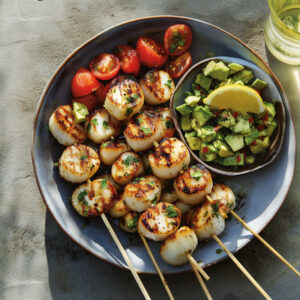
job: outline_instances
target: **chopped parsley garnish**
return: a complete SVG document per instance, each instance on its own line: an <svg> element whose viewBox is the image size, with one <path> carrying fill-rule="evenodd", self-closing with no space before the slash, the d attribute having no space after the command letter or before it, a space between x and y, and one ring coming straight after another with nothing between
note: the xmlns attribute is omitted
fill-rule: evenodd
<svg viewBox="0 0 300 300"><path fill-rule="evenodd" d="M137 118L136 121L137 125L140 126L142 124L143 120L142 118Z"/></svg>
<svg viewBox="0 0 300 300"><path fill-rule="evenodd" d="M87 157L87 155L82 155L80 158L81 161L86 159Z"/></svg>
<svg viewBox="0 0 300 300"><path fill-rule="evenodd" d="M221 249L216 249L216 251L214 251L218 254L220 254L224 251Z"/></svg>
<svg viewBox="0 0 300 300"><path fill-rule="evenodd" d="M107 142L103 144L102 143L101 148L105 148L109 146L110 144L110 142Z"/></svg>
<svg viewBox="0 0 300 300"><path fill-rule="evenodd" d="M92 118L92 122L94 125L98 125L99 124L97 119L95 117L93 120Z"/></svg>
<svg viewBox="0 0 300 300"><path fill-rule="evenodd" d="M165 123L167 128L169 129L170 128L174 128L174 126L171 120L167 120Z"/></svg>
<svg viewBox="0 0 300 300"><path fill-rule="evenodd" d="M84 190L80 192L78 196L78 201L81 202L82 202L87 194L88 194L86 190Z"/></svg>
<svg viewBox="0 0 300 300"><path fill-rule="evenodd" d="M103 125L104 129L109 129L109 125L107 121L103 121Z"/></svg>
<svg viewBox="0 0 300 300"><path fill-rule="evenodd" d="M89 123L87 126L87 131L90 132L91 128L91 124Z"/></svg>
<svg viewBox="0 0 300 300"><path fill-rule="evenodd" d="M172 79L171 81L170 79L168 80L167 81L165 84L170 90L171 88Z"/></svg>
<svg viewBox="0 0 300 300"><path fill-rule="evenodd" d="M157 204L158 198L156 194L153 199L151 201L152 204L155 205ZM177 212L176 211L176 213L177 213Z"/></svg>
<svg viewBox="0 0 300 300"><path fill-rule="evenodd" d="M156 185L155 184L155 182L154 181L150 181L146 183L149 185L152 186Z"/></svg>
<svg viewBox="0 0 300 300"><path fill-rule="evenodd" d="M127 223L127 227L130 229L136 229L138 220L139 220L139 215L137 214Z"/></svg>
<svg viewBox="0 0 300 300"><path fill-rule="evenodd" d="M107 183L106 179L102 179L101 182L101 187L100 185L101 189L103 189L107 188Z"/></svg>
<svg viewBox="0 0 300 300"><path fill-rule="evenodd" d="M219 200L216 201L216 202L212 204L212 208L213 208L214 215L219 216Z"/></svg>
<svg viewBox="0 0 300 300"><path fill-rule="evenodd" d="M53 165L55 166L53 167L59 167L59 162L55 162Z"/></svg>
<svg viewBox="0 0 300 300"><path fill-rule="evenodd" d="M136 163L139 162L139 159L135 158L137 157L131 156L129 155L124 161L123 159L123 163L127 166L125 167L129 167L132 163Z"/></svg>
<svg viewBox="0 0 300 300"><path fill-rule="evenodd" d="M135 93L134 95L133 93L131 97L135 99L138 99L139 97L139 95Z"/></svg>
<svg viewBox="0 0 300 300"><path fill-rule="evenodd" d="M132 182L134 184L139 183L141 181L147 179L144 177L137 177L133 179Z"/></svg>
<svg viewBox="0 0 300 300"><path fill-rule="evenodd" d="M174 218L178 216L178 212L173 208L174 207L170 205L170 207L169 205L166 209L166 216L172 218Z"/></svg>
<svg viewBox="0 0 300 300"><path fill-rule="evenodd" d="M148 77L151 83L155 82L154 81L154 77L153 73L148 73Z"/></svg>
<svg viewBox="0 0 300 300"><path fill-rule="evenodd" d="M126 111L126 116L130 116L133 111L132 108L127 108Z"/></svg>
<svg viewBox="0 0 300 300"><path fill-rule="evenodd" d="M169 50L172 53L174 53L177 47L182 46L184 46L185 42L185 41L179 33L177 32L172 35L173 41L173 42L170 47Z"/></svg>
<svg viewBox="0 0 300 300"><path fill-rule="evenodd" d="M204 175L198 170L195 171L191 174L192 178L196 179L197 180L198 180Z"/></svg>
<svg viewBox="0 0 300 300"><path fill-rule="evenodd" d="M140 127L140 128L146 135L151 134L152 134L152 132L150 128L143 126Z"/></svg>
<svg viewBox="0 0 300 300"><path fill-rule="evenodd" d="M135 98L131 96L126 96L125 99L126 99L128 104L130 103L134 103L136 98Z"/></svg>

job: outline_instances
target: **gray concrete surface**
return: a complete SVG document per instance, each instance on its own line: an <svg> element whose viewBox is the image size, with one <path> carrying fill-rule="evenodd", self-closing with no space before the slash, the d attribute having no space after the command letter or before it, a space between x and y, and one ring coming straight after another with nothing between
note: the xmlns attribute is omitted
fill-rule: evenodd
<svg viewBox="0 0 300 300"><path fill-rule="evenodd" d="M0 299L143 299L130 273L119 269L97 259L77 246L60 230L46 210L36 185L31 164L30 147L33 114L40 95L47 81L59 64L73 49L92 36L107 27L126 20L142 16L166 14L182 15L198 18L218 25L238 36L265 58L267 57L264 45L263 28L268 12L267 1L255 0L214 0L174 1L162 0L158 1L118 0L103 1L89 0L85 1L73 0L66 1L58 0L1 0L0 5L0 138L0 196ZM258 241L254 240L238 253L237 257L255 277L274 299L300 299L300 280L261 245ZM300 162L298 160L294 181L285 203L276 216L262 234L271 244L299 269L300 259L300 220L299 193ZM262 298L254 288L236 268L231 261L227 260L207 269L212 279L207 285L215 299L258 299ZM300 129L299 68L290 68L281 64L268 54L269 63L279 77L287 91L295 120L297 133ZM166 277L177 299L204 299L203 294L193 275L189 273ZM156 276L141 276L153 299L167 299L165 292Z"/></svg>

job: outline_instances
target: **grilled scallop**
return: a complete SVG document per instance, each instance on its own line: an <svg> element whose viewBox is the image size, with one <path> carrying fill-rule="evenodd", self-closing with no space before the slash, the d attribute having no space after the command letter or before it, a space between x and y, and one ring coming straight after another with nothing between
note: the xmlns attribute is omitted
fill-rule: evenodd
<svg viewBox="0 0 300 300"><path fill-rule="evenodd" d="M128 144L133 150L137 152L147 150L153 147L153 141L159 141L163 138L164 134L164 128L161 119L151 113L147 112L141 112L133 117L131 121L128 124L124 132L124 135Z"/></svg>
<svg viewBox="0 0 300 300"><path fill-rule="evenodd" d="M128 78L121 81L117 82L117 84L113 86L108 90L105 101L105 107L109 112L112 116L119 120L123 120L128 119L141 110L144 103L144 96L143 92L141 88L137 82Z"/></svg>
<svg viewBox="0 0 300 300"><path fill-rule="evenodd" d="M218 211L218 207L216 205L212 205L208 202L204 202L201 207L197 207L191 217L190 226L195 232L199 240L207 240L211 238L212 234L214 234L217 236L222 233L225 227L225 221Z"/></svg>
<svg viewBox="0 0 300 300"><path fill-rule="evenodd" d="M163 107L161 108L160 109L160 113L161 119L163 123L165 130L164 138L166 138L174 136L176 130L173 122L170 110L168 107Z"/></svg>
<svg viewBox="0 0 300 300"><path fill-rule="evenodd" d="M65 146L69 146L78 143L82 143L85 141L86 137L83 126L75 122L75 118L72 112L72 105L64 105L58 107L52 114L49 120L49 129L52 134L57 140L61 144Z"/></svg>
<svg viewBox="0 0 300 300"><path fill-rule="evenodd" d="M158 177L164 179L170 179L176 177L180 170L189 165L190 161L190 155L188 150L184 144L179 139L175 138L168 138L164 139L154 151L154 152L149 154L149 160L153 173Z"/></svg>
<svg viewBox="0 0 300 300"><path fill-rule="evenodd" d="M115 188L118 193L121 192L121 191L123 187L114 181L111 174L104 174L100 176L99 179L105 179L111 182Z"/></svg>
<svg viewBox="0 0 300 300"><path fill-rule="evenodd" d="M141 155L142 160L144 168L146 174L152 174L152 170L148 159L149 152L147 150L145 153L144 151Z"/></svg>
<svg viewBox="0 0 300 300"><path fill-rule="evenodd" d="M175 203L178 199L178 198L174 190L169 190L171 191L166 190L164 191L163 192L161 196L161 200L162 202Z"/></svg>
<svg viewBox="0 0 300 300"><path fill-rule="evenodd" d="M183 264L188 261L187 255L193 253L196 248L198 244L198 240L194 230L186 226L183 226L165 240L162 245L160 251L161 256L167 263L178 266Z"/></svg>
<svg viewBox="0 0 300 300"><path fill-rule="evenodd" d="M137 225L139 218L139 213L135 212L128 212L127 214L120 218L118 223L121 229L125 231L130 233L134 233L137 232Z"/></svg>
<svg viewBox="0 0 300 300"><path fill-rule="evenodd" d="M129 208L131 210L141 212L154 205L160 200L161 190L161 184L159 179L154 176L149 175L144 177L137 177L135 178L125 186L124 192L122 198L122 199Z"/></svg>
<svg viewBox="0 0 300 300"><path fill-rule="evenodd" d="M123 153L129 151L130 151L130 147L129 147L124 139L115 139L117 140L112 140L102 143L99 149L100 158L103 163L107 165L112 165L115 160Z"/></svg>
<svg viewBox="0 0 300 300"><path fill-rule="evenodd" d="M110 115L106 109L102 107L102 108L99 109L94 111L93 113L88 116L85 126L87 131L87 135L90 139L96 143L100 143L104 141L108 140L113 136L119 136L121 129L120 121Z"/></svg>
<svg viewBox="0 0 300 300"><path fill-rule="evenodd" d="M154 69L149 71L142 77L140 81L140 85L144 93L146 103L152 105L157 105L166 102L170 99L175 88L175 84L169 74L166 71Z"/></svg>
<svg viewBox="0 0 300 300"><path fill-rule="evenodd" d="M181 201L177 201L175 204L177 208L181 211L182 215L188 212L193 206L185 203Z"/></svg>
<svg viewBox="0 0 300 300"><path fill-rule="evenodd" d="M138 223L138 231L144 236L155 241L160 241L165 239L177 230L181 221L181 212L177 207L172 204L165 202L161 202L156 205L147 209L140 217Z"/></svg>
<svg viewBox="0 0 300 300"><path fill-rule="evenodd" d="M138 176L144 172L143 164L141 159L139 155L133 152L123 152L113 164L111 169L111 173L113 178L115 182L121 185L126 185L129 181Z"/></svg>
<svg viewBox="0 0 300 300"><path fill-rule="evenodd" d="M116 199L117 195L116 191L114 187L110 182L103 179L97 179L93 181L89 181L86 183L81 185L75 189L72 195L72 204L76 211L81 215L85 217L95 217L100 215L100 214L108 212L114 203Z"/></svg>
<svg viewBox="0 0 300 300"><path fill-rule="evenodd" d="M74 145L66 148L63 153L59 160L59 173L61 177L70 182L75 183L80 183L84 182L90 178L96 173L99 168L100 164L100 159L96 151L90 147L85 145Z"/></svg>
<svg viewBox="0 0 300 300"><path fill-rule="evenodd" d="M119 195L117 199L109 211L109 215L114 218L120 218L124 216L131 211L129 209L128 207L124 202L122 199L122 195Z"/></svg>
<svg viewBox="0 0 300 300"><path fill-rule="evenodd" d="M187 204L194 205L198 204L205 200L205 195L210 193L212 189L213 183L212 178L210 172L206 169L202 167L197 165L198 166L192 166L190 167L182 173L177 176L174 182L174 188L177 195L179 199Z"/></svg>
<svg viewBox="0 0 300 300"><path fill-rule="evenodd" d="M227 214L229 210L234 209L236 205L235 196L233 192L227 185L223 184L214 184L211 191L210 196L214 201L219 201L219 207Z"/></svg>

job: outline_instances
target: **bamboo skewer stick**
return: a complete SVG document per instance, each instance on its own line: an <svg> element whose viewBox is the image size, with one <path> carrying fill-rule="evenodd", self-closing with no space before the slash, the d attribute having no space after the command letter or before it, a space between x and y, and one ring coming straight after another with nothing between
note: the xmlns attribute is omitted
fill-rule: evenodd
<svg viewBox="0 0 300 300"><path fill-rule="evenodd" d="M155 259L149 246L147 241L143 235L139 232L139 235L153 263L163 284L170 299L173 300L174 300L174 298L168 285L157 263Z"/></svg>
<svg viewBox="0 0 300 300"><path fill-rule="evenodd" d="M257 289L265 298L265 299L272 300L272 299L257 282L252 276L245 268L236 258L229 250L219 238L214 234L213 233L212 237L221 247L227 254L232 260L236 265L244 274L251 282Z"/></svg>
<svg viewBox="0 0 300 300"><path fill-rule="evenodd" d="M212 300L212 298L203 280L198 271L198 269L193 265L195 264L191 264L191 265L196 277L200 284L208 300Z"/></svg>
<svg viewBox="0 0 300 300"><path fill-rule="evenodd" d="M191 255L192 254L187 254L188 259L192 267L194 266L198 271L206 280L210 280L210 277L208 275L200 265Z"/></svg>
<svg viewBox="0 0 300 300"><path fill-rule="evenodd" d="M151 300L151 299L149 295L135 269L131 261L127 255L122 245L114 231L107 218L105 214L103 214L102 212L101 217L104 223L121 253L129 268L141 291L143 295L146 300Z"/></svg>

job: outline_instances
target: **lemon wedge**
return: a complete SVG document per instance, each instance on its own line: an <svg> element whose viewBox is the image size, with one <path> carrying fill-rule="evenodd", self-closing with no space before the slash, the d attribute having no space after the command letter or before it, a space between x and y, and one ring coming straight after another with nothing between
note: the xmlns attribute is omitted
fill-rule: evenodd
<svg viewBox="0 0 300 300"><path fill-rule="evenodd" d="M252 113L259 114L265 111L265 107L263 101L261 97L253 88L246 86L236 85L233 84L224 86L218 88L209 94L203 101L203 103L217 109L229 109L243 113L251 112Z"/></svg>

